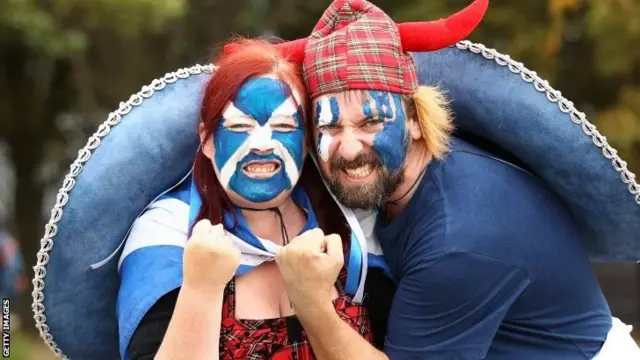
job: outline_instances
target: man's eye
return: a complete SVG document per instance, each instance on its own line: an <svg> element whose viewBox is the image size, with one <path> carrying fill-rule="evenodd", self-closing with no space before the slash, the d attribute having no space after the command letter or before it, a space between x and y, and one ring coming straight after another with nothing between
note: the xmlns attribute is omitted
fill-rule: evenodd
<svg viewBox="0 0 640 360"><path fill-rule="evenodd" d="M321 132L327 132L332 131L337 129L337 126L332 124L328 124L326 125L322 125L318 127L318 130Z"/></svg>
<svg viewBox="0 0 640 360"><path fill-rule="evenodd" d="M384 123L384 121L379 119L368 119L363 125L366 127L374 127L382 123Z"/></svg>

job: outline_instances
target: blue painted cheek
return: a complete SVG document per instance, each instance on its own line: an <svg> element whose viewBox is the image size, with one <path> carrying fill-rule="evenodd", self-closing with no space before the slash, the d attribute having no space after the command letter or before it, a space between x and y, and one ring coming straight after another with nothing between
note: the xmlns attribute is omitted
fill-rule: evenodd
<svg viewBox="0 0 640 360"><path fill-rule="evenodd" d="M384 127L375 135L373 143L373 148L380 157L384 166L390 171L394 171L400 169L404 161L406 154L405 138L406 128L406 117L402 107L401 95L396 94L390 94L395 104L396 112L395 121L388 121L384 123ZM388 117L393 117L393 113L390 107L387 100L385 110L390 109L384 112ZM381 102L377 104L381 112ZM390 97L386 96L387 99Z"/></svg>
<svg viewBox="0 0 640 360"><path fill-rule="evenodd" d="M248 138L249 136L248 132L235 132L222 127L220 127L214 131L213 143L215 148L215 152L214 161L219 170L223 168L230 158Z"/></svg>
<svg viewBox="0 0 640 360"><path fill-rule="evenodd" d="M291 157L294 161L298 169L301 170L303 162L303 152L304 132L301 128L297 130L292 132L273 132L272 138L278 141L283 144L284 148L288 151Z"/></svg>

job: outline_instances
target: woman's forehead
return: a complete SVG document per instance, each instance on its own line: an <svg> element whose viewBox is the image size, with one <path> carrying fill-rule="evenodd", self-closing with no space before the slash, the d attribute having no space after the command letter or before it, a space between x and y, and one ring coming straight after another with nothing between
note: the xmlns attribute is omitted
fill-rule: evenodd
<svg viewBox="0 0 640 360"><path fill-rule="evenodd" d="M237 94L234 96L234 100L241 98L249 98L257 96L264 96L270 94L276 97L293 95L296 103L300 105L302 100L300 92L291 82L278 76L275 72L263 75L257 76L249 79L242 84L238 90Z"/></svg>

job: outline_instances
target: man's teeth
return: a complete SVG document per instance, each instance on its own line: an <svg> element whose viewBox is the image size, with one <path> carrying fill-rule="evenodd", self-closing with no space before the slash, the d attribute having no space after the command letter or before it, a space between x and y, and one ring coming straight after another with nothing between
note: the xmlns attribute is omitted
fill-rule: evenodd
<svg viewBox="0 0 640 360"><path fill-rule="evenodd" d="M251 165L247 167L247 171L251 173L269 173L275 171L277 165L271 164L267 165Z"/></svg>
<svg viewBox="0 0 640 360"><path fill-rule="evenodd" d="M368 176L372 171L373 170L371 166L370 165L366 165L364 166L352 169L345 169L345 171L349 177L360 178Z"/></svg>

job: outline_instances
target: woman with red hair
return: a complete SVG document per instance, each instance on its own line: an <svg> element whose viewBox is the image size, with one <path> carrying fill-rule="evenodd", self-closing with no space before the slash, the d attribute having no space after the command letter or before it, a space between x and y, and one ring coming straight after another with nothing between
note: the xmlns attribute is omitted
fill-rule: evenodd
<svg viewBox="0 0 640 360"><path fill-rule="evenodd" d="M196 359L279 358L310 359L314 357L308 337L297 318L274 255L297 236L317 228L348 255L349 246L342 246L341 240L349 239L350 231L337 205L333 202L308 154L310 135L307 120L307 97L299 66L283 57L272 45L258 40L241 40L234 43L240 50L216 60L217 70L205 87L199 127L201 145L197 153L191 178L152 205L134 224L123 253L120 272L122 284L118 300L121 354L124 359ZM140 291L140 281L134 282L135 274L152 271L147 262L163 261L172 255L152 255L141 261L144 252L131 250L138 240L148 243L155 236L164 246L152 247L161 250L178 242L183 249L181 282L160 297ZM386 320L386 310L375 311L379 316L372 319L366 306L356 302L344 291L347 274L341 258L336 260L341 268L333 290L334 306L340 317L362 336L373 343L375 329L376 342L381 346ZM171 231L153 231L143 225L144 221L165 223L188 217L194 227L182 233L190 236L172 240ZM141 295L133 295L127 284L134 284Z"/></svg>

